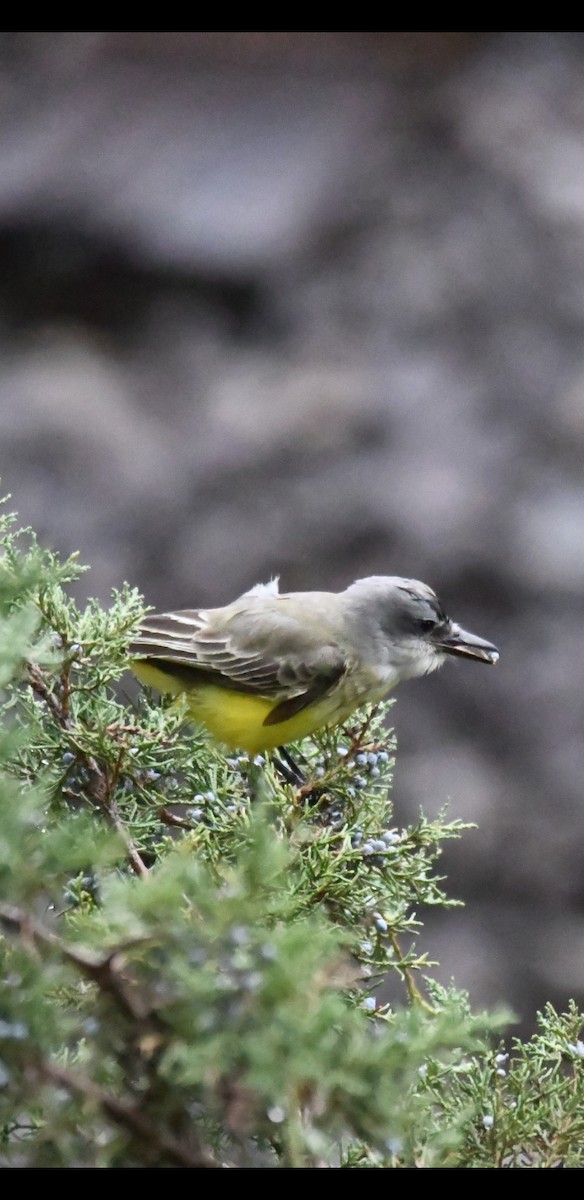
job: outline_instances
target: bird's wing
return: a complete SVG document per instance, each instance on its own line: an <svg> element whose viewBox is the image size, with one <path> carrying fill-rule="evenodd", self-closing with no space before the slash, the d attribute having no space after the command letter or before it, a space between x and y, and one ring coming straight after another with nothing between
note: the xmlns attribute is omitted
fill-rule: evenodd
<svg viewBox="0 0 584 1200"><path fill-rule="evenodd" d="M226 688L274 699L275 706L266 719L266 724L275 724L288 719L331 689L345 673L348 663L345 655L338 646L317 639L311 645L300 622L291 621L289 611L280 618L276 607L270 606L269 620L261 622L261 638L253 636L253 631L242 637L241 622L225 620L226 610L185 610L148 616L141 624L138 635L129 647L131 656L159 661L168 673L184 680L186 688L198 678Z"/></svg>

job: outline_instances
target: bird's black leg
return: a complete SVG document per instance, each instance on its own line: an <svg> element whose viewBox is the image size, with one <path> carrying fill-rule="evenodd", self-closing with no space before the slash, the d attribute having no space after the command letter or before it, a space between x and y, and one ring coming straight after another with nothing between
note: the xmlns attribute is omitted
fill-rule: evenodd
<svg viewBox="0 0 584 1200"><path fill-rule="evenodd" d="M280 746L276 755L272 756L276 767L286 782L299 789L305 789L303 800L310 806L317 804L325 793L321 787L307 788L307 778L285 746Z"/></svg>
<svg viewBox="0 0 584 1200"><path fill-rule="evenodd" d="M289 783L297 787L302 787L306 782L306 778L293 758L287 750L285 746L280 746L277 753L272 756L276 767L282 776L285 782Z"/></svg>

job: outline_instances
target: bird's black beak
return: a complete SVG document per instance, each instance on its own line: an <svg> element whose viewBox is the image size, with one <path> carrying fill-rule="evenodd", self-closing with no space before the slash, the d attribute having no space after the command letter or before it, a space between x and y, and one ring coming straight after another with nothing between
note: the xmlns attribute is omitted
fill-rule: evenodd
<svg viewBox="0 0 584 1200"><path fill-rule="evenodd" d="M446 653L470 658L493 665L498 661L499 652L495 646L483 639L463 629L452 622L447 632L440 631L437 635L435 642L437 648L442 650Z"/></svg>

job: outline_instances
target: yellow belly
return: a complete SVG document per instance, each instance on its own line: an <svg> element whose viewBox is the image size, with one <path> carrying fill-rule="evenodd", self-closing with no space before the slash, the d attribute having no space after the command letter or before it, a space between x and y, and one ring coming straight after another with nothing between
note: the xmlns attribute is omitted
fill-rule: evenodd
<svg viewBox="0 0 584 1200"><path fill-rule="evenodd" d="M274 725L264 725L264 721L274 707L275 701L214 686L206 682L194 685L187 689L182 681L177 680L163 670L141 660L132 662L132 670L142 682L161 691L187 695L188 708L195 722L203 724L215 739L233 749L243 749L252 755L300 740L323 726L344 721L358 704L354 696L345 702L338 688L289 719Z"/></svg>

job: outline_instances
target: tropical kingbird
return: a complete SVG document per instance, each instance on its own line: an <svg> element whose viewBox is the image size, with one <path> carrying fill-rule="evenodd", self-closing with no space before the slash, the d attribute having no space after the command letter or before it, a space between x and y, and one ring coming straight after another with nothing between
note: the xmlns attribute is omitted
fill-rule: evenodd
<svg viewBox="0 0 584 1200"><path fill-rule="evenodd" d="M146 616L130 648L133 670L141 681L167 693L185 694L193 720L204 724L217 741L253 754L299 740L322 727L342 723L359 705L383 699L401 680L428 673L438 668L449 654L494 664L499 656L496 647L450 621L433 590L419 581L397 577L374 576L358 580L341 593L319 592L280 593L277 580L255 586L226 607L178 611Z"/></svg>

